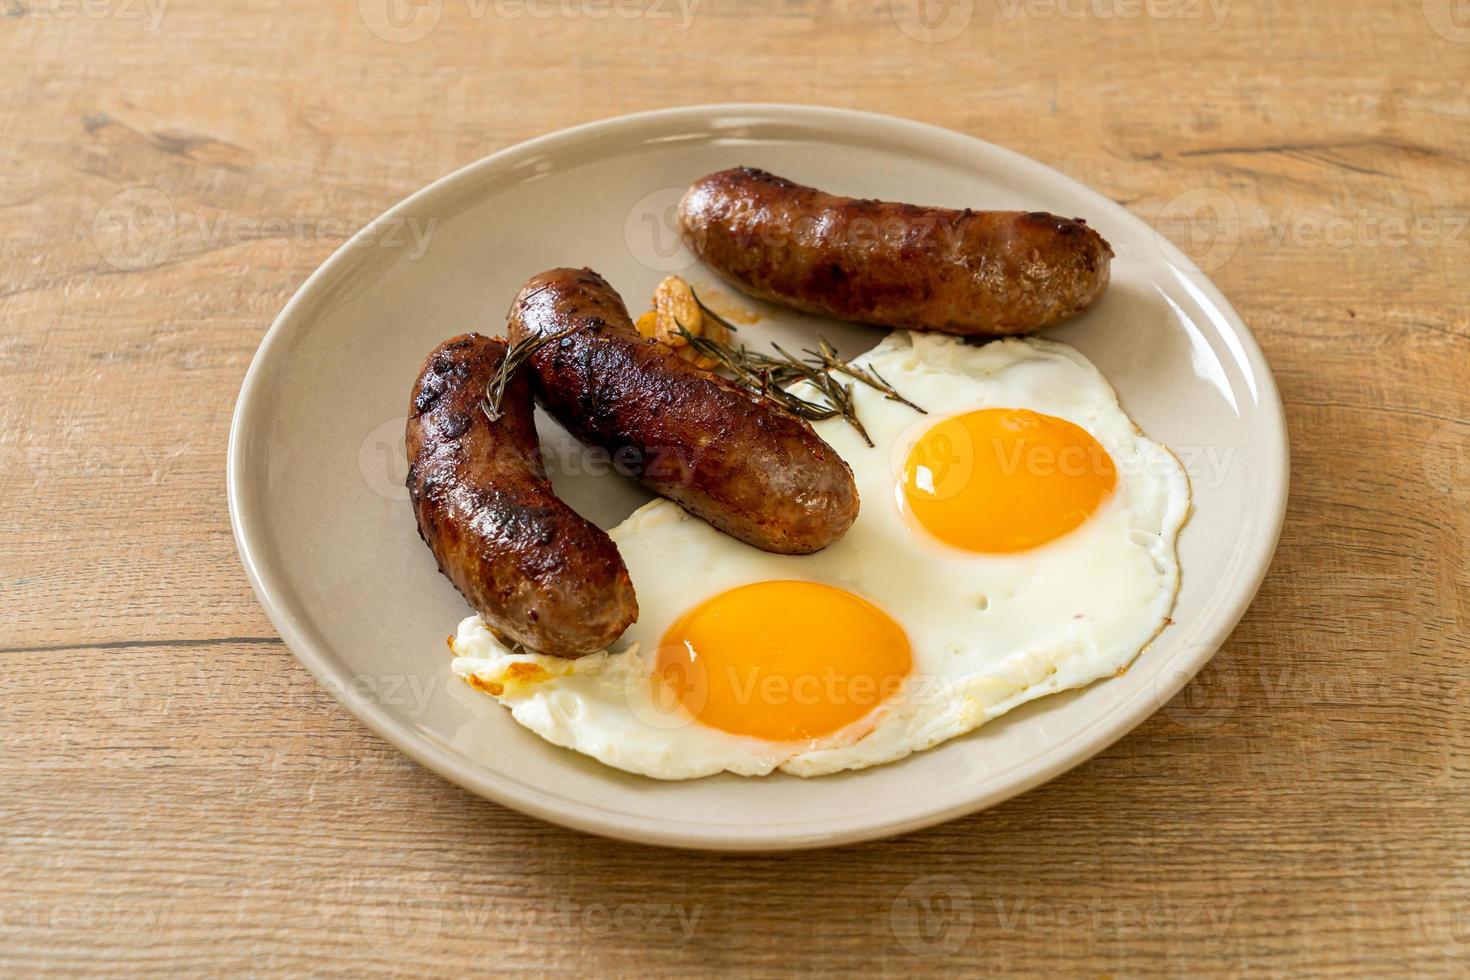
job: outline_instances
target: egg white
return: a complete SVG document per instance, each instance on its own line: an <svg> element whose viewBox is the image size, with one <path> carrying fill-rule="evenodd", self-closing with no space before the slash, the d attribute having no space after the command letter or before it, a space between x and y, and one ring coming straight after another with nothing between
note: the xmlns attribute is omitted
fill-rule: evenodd
<svg viewBox="0 0 1470 980"><path fill-rule="evenodd" d="M476 615L463 620L453 641L455 673L508 706L515 720L548 740L627 771L665 779L695 778L723 771L758 776L778 769L806 777L886 763L961 735L1029 700L1121 673L1167 623L1180 582L1175 540L1191 508L1187 475L1170 451L1144 437L1122 410L1108 382L1080 353L1062 343L1015 338L973 347L953 337L896 331L855 363L872 368L929 413L923 416L865 386L854 385L855 405L875 448L840 418L816 424L817 431L852 467L862 499L860 516L844 538L813 556L777 556L737 542L665 499L648 503L611 531L630 572L640 602L640 618L611 651L573 661L512 651L495 639ZM660 704L650 678L657 645L671 622L706 598L749 582L802 578L846 589L870 599L905 629L912 645L913 671L900 692L845 729L815 740L775 743L703 726L675 704ZM897 487L908 451L926 429L945 417L988 408L1023 408L1069 420L1087 431L1109 452L1118 474L1117 489L1081 527L1041 547L1012 555L979 555L952 549L929 536L900 511Z"/></svg>

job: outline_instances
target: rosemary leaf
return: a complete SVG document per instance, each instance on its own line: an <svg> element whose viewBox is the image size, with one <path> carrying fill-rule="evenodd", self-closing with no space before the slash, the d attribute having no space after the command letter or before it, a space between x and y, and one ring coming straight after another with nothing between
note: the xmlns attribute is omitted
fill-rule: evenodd
<svg viewBox="0 0 1470 980"><path fill-rule="evenodd" d="M480 403L481 409L489 422L498 422L502 415L500 407L505 391L516 371L522 364L544 346L562 339L579 329L581 324L575 323L558 332L527 337L511 344L505 356L492 377L487 383L485 394Z"/></svg>
<svg viewBox="0 0 1470 980"><path fill-rule="evenodd" d="M927 414L927 411L900 394L874 369L857 368L842 360L824 338L819 338L819 351L804 349L803 352L819 360L827 370L840 372L884 394L887 399L899 402L922 414Z"/></svg>
<svg viewBox="0 0 1470 980"><path fill-rule="evenodd" d="M716 313L700 299L698 295L691 286L690 293L701 312L704 316L708 317L727 330L733 332L738 332L738 329L726 319Z"/></svg>

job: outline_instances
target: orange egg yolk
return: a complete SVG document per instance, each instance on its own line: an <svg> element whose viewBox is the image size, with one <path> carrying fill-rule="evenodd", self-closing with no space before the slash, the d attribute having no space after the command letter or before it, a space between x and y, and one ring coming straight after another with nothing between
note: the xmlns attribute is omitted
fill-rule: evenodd
<svg viewBox="0 0 1470 980"><path fill-rule="evenodd" d="M946 419L929 428L908 453L900 489L900 505L927 531L945 543L974 553L1012 553L1040 546L1080 526L1109 496L1116 486L1116 471L1111 457L1089 433L1069 421L1023 409L984 409Z"/></svg>
<svg viewBox="0 0 1470 980"><path fill-rule="evenodd" d="M717 595L690 609L669 627L659 649L653 677L658 701L672 705L672 698L701 723L729 732L772 741L795 741L826 735L858 721L897 691L912 667L909 639L897 623L866 599L835 587L807 581L784 580L753 583Z"/></svg>

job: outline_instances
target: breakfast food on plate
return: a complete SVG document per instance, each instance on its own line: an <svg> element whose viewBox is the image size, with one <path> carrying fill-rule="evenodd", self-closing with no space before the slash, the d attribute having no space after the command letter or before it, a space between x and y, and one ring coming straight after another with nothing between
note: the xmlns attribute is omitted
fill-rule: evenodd
<svg viewBox="0 0 1470 980"><path fill-rule="evenodd" d="M614 641L639 615L628 571L608 534L576 513L556 496L545 474L533 421L533 404L528 380L522 372L509 373L495 413L485 411L486 390L499 375L508 351L506 341L468 334L444 342L428 356L414 386L406 433L410 466L407 483L420 534L432 550L440 568L490 626L510 640L544 653L570 658L600 650Z"/></svg>
<svg viewBox="0 0 1470 980"><path fill-rule="evenodd" d="M455 673L508 707L516 721L547 739L628 771L668 779L780 770L808 777L884 763L965 733L1029 700L1121 673L1169 620L1180 576L1175 539L1189 511L1189 483L1177 459L1137 430L1096 368L1073 348L1041 340L1009 339L975 347L951 336L896 331L848 366L890 386L906 403L867 383L854 384L849 394L862 429L835 415L814 429L850 465L866 504L846 534L815 555L771 555L725 535L666 500L652 501L611 531L641 599L641 617L609 651L571 660L524 652L496 638L477 615L464 620L452 641ZM659 433L692 442L691 432L729 432L714 439L745 439L749 401L722 395L726 424L683 407L682 378L697 371L655 343L626 341L630 325L607 285L590 274L563 271L534 279L516 305L517 330L557 330L580 317L582 342L543 348L542 383L567 386L551 402L576 425L578 390L597 407L626 396L645 405L647 385L675 394L662 413L680 423ZM658 358L659 370L682 380L649 380L641 358ZM798 381L793 391L818 400L816 385ZM642 407L628 424L648 424ZM594 426L595 442L614 441ZM594 385L594 372L615 380Z"/></svg>
<svg viewBox="0 0 1470 980"><path fill-rule="evenodd" d="M574 437L609 453L614 466L723 532L765 551L789 554L815 553L840 538L858 515L859 498L849 465L803 421L760 397L679 357L665 345L639 335L616 291L592 270L557 269L532 277L522 288L510 309L509 332L513 345L535 344L526 361L538 400Z"/></svg>
<svg viewBox="0 0 1470 980"><path fill-rule="evenodd" d="M880 345L849 362L820 337L792 349L755 350L679 276L666 277L635 324L617 293L592 270L554 269L524 284L509 313L510 347L473 336L449 343L426 364L410 425L411 485L425 539L480 614L464 619L452 641L454 671L543 738L624 770L663 779L783 771L807 777L882 764L959 736L1028 701L1123 672L1169 621L1180 579L1176 540L1190 509L1190 483L1177 458L1134 426L1101 373L1072 347L1018 336L1083 312L1108 286L1112 248L1083 221L1039 212L959 211L836 197L747 167L698 180L679 204L680 229L693 253L749 294L819 315L896 327ZM604 536L557 502L535 458L531 395L572 434L666 499L651 501ZM518 495L502 504L502 483Z"/></svg>
<svg viewBox="0 0 1470 980"><path fill-rule="evenodd" d="M883 326L981 336L1021 334L1058 323L1087 309L1108 285L1112 249L1085 221L1039 212L953 210L833 196L753 168L741 167L709 175L692 184L678 207L683 237L694 254L746 293L810 313Z"/></svg>

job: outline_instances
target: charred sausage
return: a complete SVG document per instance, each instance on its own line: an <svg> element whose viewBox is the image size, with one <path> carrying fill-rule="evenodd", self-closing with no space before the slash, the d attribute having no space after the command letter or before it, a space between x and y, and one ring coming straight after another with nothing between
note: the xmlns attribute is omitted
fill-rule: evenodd
<svg viewBox="0 0 1470 980"><path fill-rule="evenodd" d="M534 427L532 393L524 371L518 371L507 386L494 423L480 407L488 384L508 352L505 341L468 333L445 342L429 355L415 384L407 422L408 486L421 537L433 551L440 568L494 631L537 652L573 658L605 648L637 619L637 604L628 571L608 534L576 513L556 496L546 475Z"/></svg>
<svg viewBox="0 0 1470 980"><path fill-rule="evenodd" d="M553 338L529 357L537 398L577 439L608 452L616 468L721 530L760 549L785 554L813 553L839 538L855 520L860 504L850 467L807 424L764 399L677 357L669 348L639 336L619 295L592 270L554 269L526 282L511 309L509 331L513 343L533 338Z"/></svg>
<svg viewBox="0 0 1470 980"><path fill-rule="evenodd" d="M742 290L760 298L819 315L877 325L977 336L1021 334L1058 323L1085 310L1107 288L1112 254L1109 244L1083 221L1041 212L955 210L839 197L755 169L742 167L708 175L689 187L679 206L680 231L693 253Z"/></svg>

